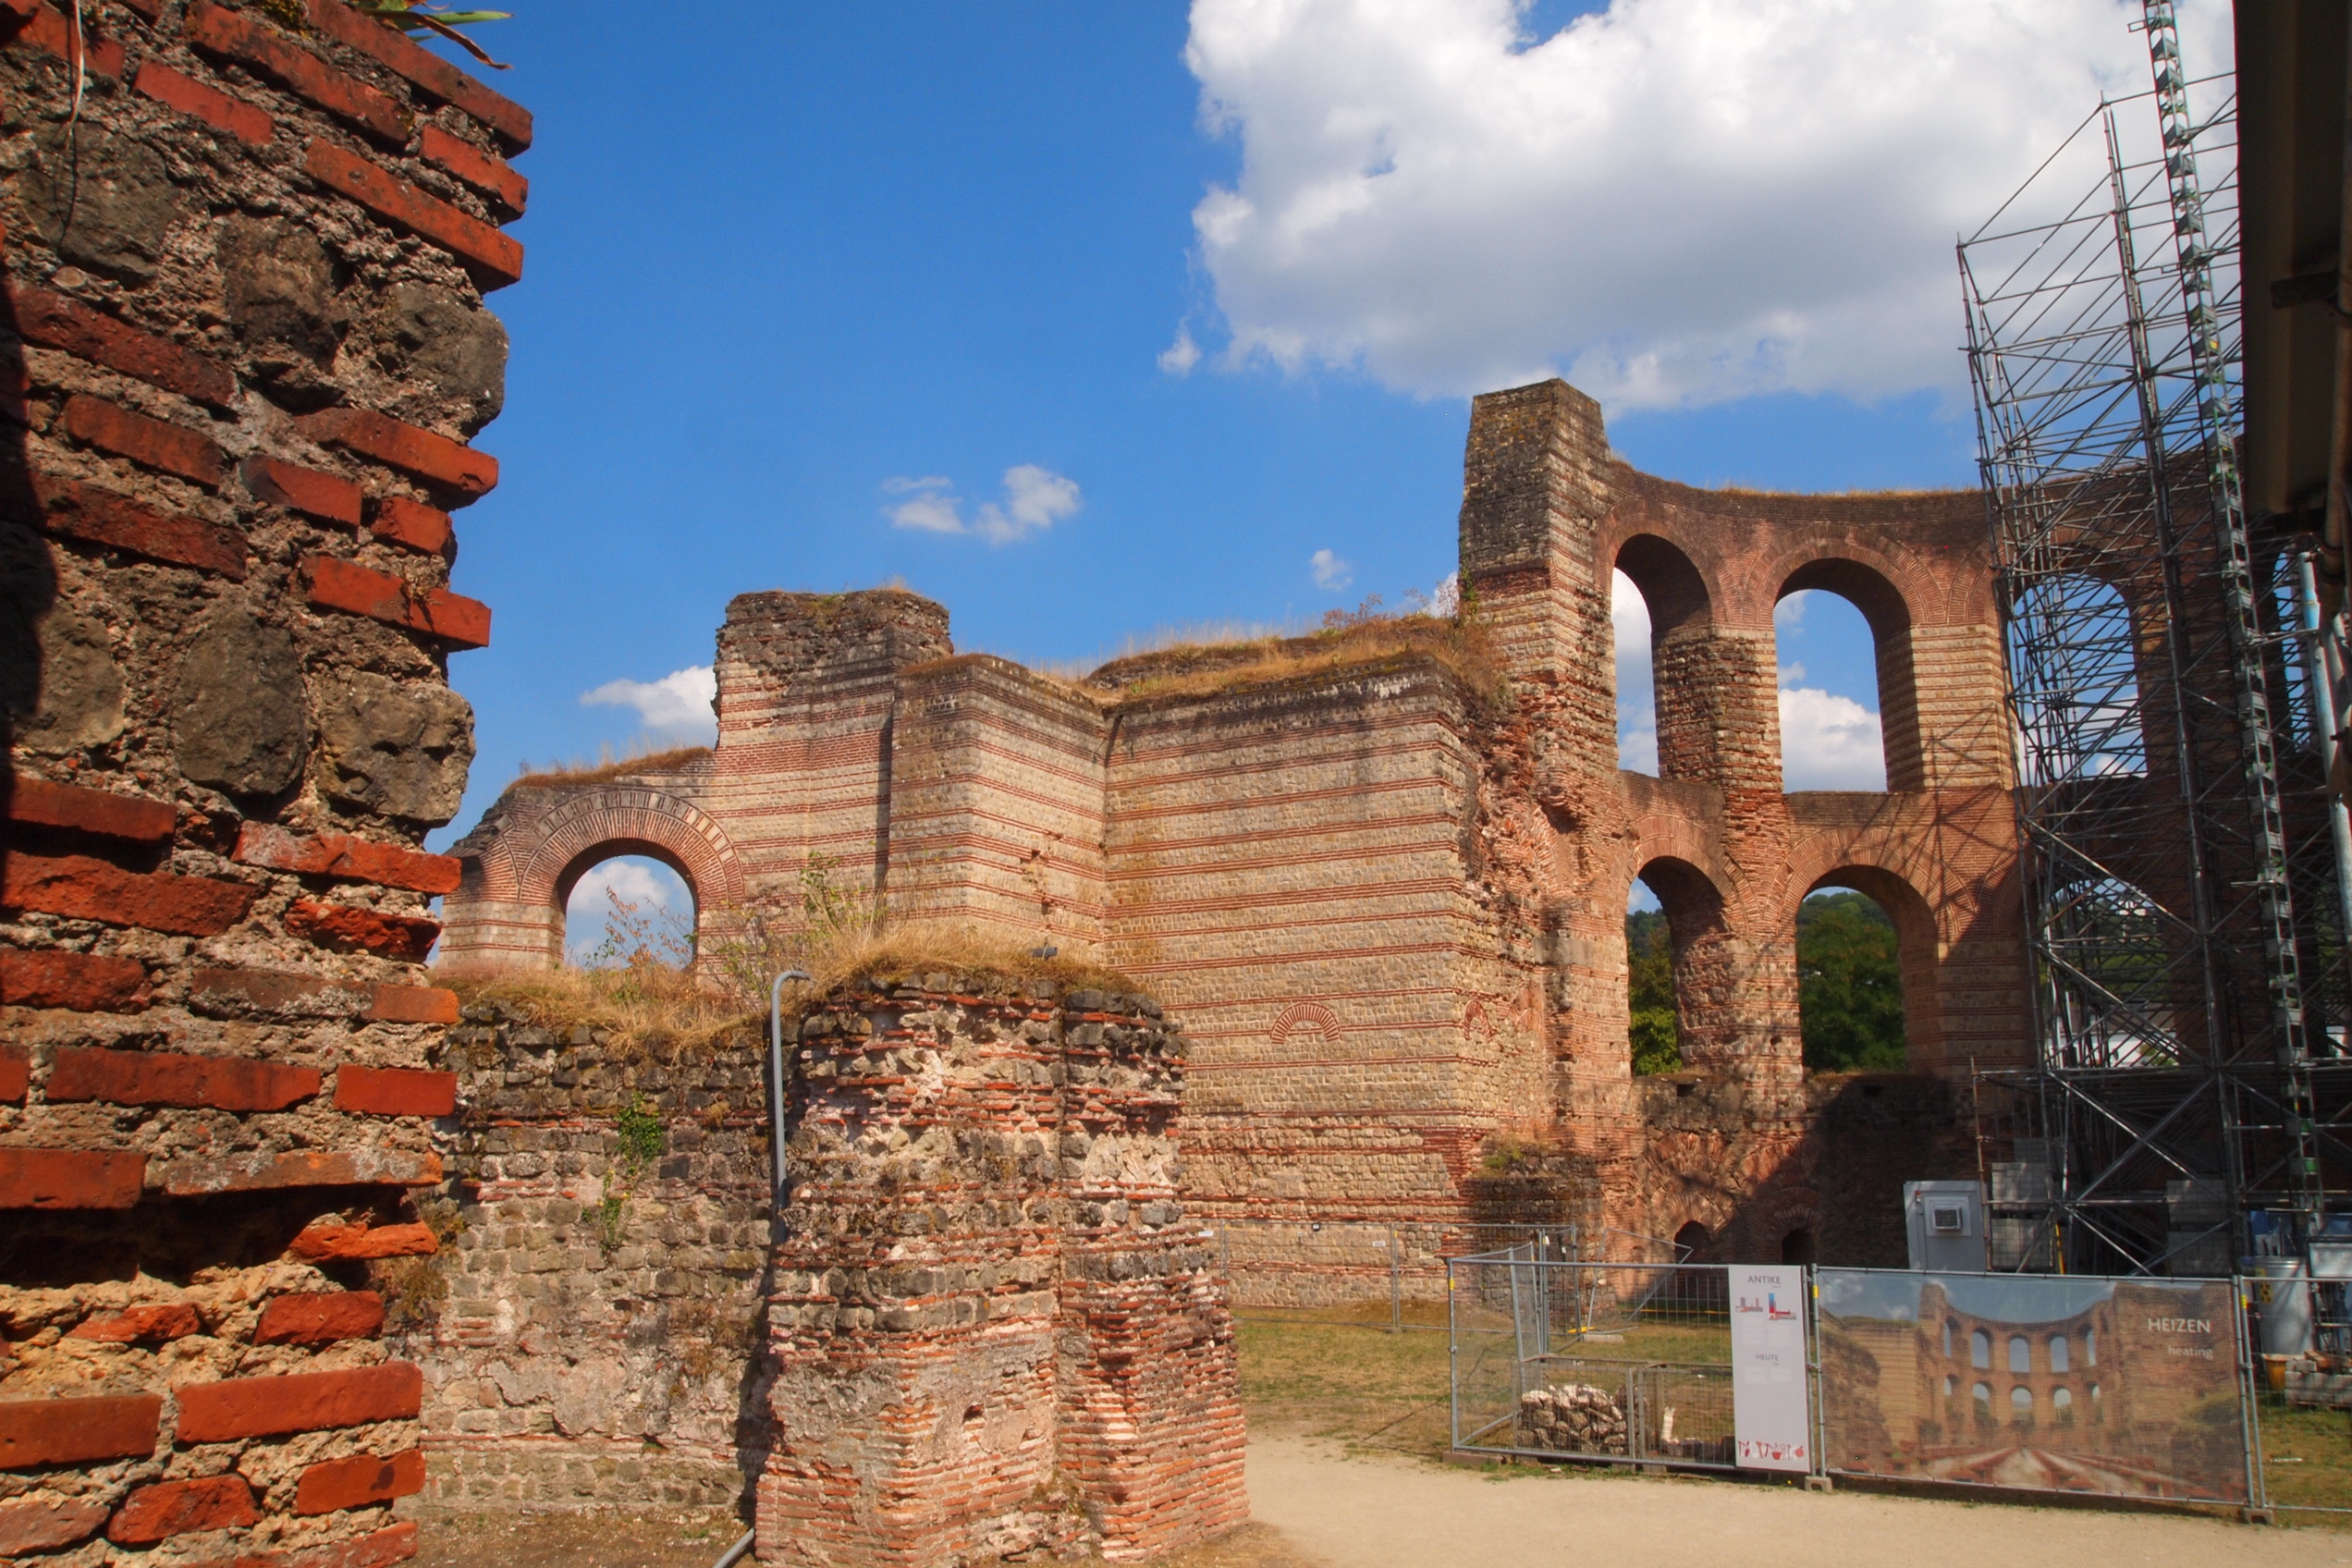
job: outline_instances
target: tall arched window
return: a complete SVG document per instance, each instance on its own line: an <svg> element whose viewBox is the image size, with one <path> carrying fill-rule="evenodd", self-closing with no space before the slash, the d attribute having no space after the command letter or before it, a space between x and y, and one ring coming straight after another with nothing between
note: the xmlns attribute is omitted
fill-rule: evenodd
<svg viewBox="0 0 2352 1568"><path fill-rule="evenodd" d="M2069 1342L2066 1336L2061 1334L2051 1336L2048 1347L2050 1362L2050 1370L2053 1373L2066 1373L2069 1369Z"/></svg>
<svg viewBox="0 0 2352 1568"><path fill-rule="evenodd" d="M2029 1374L2031 1370L2030 1341L2025 1335L2014 1335L2009 1338L2007 1348L2009 1371L2015 1374Z"/></svg>
<svg viewBox="0 0 2352 1568"><path fill-rule="evenodd" d="M1980 1329L1972 1330L1970 1334L1971 1364L1973 1367L1990 1369L1991 1363L1991 1338L1988 1332Z"/></svg>
<svg viewBox="0 0 2352 1568"><path fill-rule="evenodd" d="M1784 790L1886 790L1890 770L1873 630L1863 611L1848 597L1828 587L1790 590L1774 610L1775 662Z"/></svg>

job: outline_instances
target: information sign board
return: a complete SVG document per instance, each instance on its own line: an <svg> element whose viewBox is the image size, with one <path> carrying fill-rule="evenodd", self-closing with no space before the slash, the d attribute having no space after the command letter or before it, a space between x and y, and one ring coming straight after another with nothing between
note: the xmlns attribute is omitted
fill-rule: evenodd
<svg viewBox="0 0 2352 1568"><path fill-rule="evenodd" d="M1806 1278L1801 1267L1733 1267L1730 1271L1731 1319L1735 1456L1740 1467L1805 1473L1812 1469L1811 1423L1808 1404L1803 1297Z"/></svg>

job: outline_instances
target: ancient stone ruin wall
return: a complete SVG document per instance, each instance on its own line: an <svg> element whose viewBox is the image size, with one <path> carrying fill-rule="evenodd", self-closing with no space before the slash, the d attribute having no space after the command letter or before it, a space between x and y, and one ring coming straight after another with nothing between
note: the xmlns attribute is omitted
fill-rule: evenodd
<svg viewBox="0 0 2352 1568"><path fill-rule="evenodd" d="M520 275L521 250L496 227L521 209L524 182L503 160L530 141L529 114L396 33L332 0L264 5L88 0L79 7L0 0L0 214L8 239L0 337L0 718L8 744L0 845L0 1556L92 1564L128 1550L158 1561L364 1568L413 1550L389 1504L422 1485L420 1371L386 1354L380 1270L438 1244L403 1197L441 1179L433 1122L453 1109L454 1079L431 1056L458 1003L420 964L437 932L427 900L457 886L457 864L417 848L458 806L472 753L472 713L447 686L448 654L487 642L489 609L450 589L454 511L495 484L496 462L466 444L501 401L506 337L482 296ZM68 56L88 67L78 110Z"/></svg>
<svg viewBox="0 0 2352 1568"><path fill-rule="evenodd" d="M705 1041L625 1042L604 1029L539 1026L507 1005L472 1004L438 1059L458 1075L461 1110L443 1137L449 1172L440 1253L409 1266L394 1299L393 1350L423 1367L427 1489L415 1506L427 1520L447 1513L660 1504L734 1510L745 1501L765 1452L765 1301L771 1206L763 1037L748 1027Z"/></svg>
<svg viewBox="0 0 2352 1568"><path fill-rule="evenodd" d="M1139 1560L1214 1535L1244 1520L1242 1427L1230 1314L1205 1228L1185 1214L1173 1123L1182 1102L1186 1038L1149 998L1033 984L1011 990L950 973L879 978L828 997L802 1023L790 1079L794 1119L789 1206L781 1217L771 1309L774 1444L758 1492L758 1555L764 1563L947 1565L1021 1552L1095 1548L1111 1561Z"/></svg>
<svg viewBox="0 0 2352 1568"><path fill-rule="evenodd" d="M1948 1080L2023 1060L2027 1040L2003 686L1981 497L1972 493L1812 496L1697 490L1642 475L1611 456L1596 404L1556 380L1474 401L1459 527L1465 614L1264 647L1183 650L1119 661L1073 685L984 655L953 655L941 606L906 593L740 595L719 633L717 748L665 773L519 786L457 848L467 879L449 907L451 963L491 970L552 962L570 878L613 852L655 853L687 876L708 936L757 905L789 924L812 855L903 924L955 923L1013 948L1049 945L1119 966L1182 1010L1194 1039L1185 1133L1202 1216L1221 1220L1345 1219L1442 1226L1476 1217L1485 1153L1498 1141L1542 1144L1588 1174L1610 1228L1658 1239L1697 1225L1722 1246L1768 1258L1831 1234L1837 1178L1816 1156L1833 1099L1807 1089L1797 1011L1795 919L1801 900L1825 882L1862 888L1888 910L1899 937L1911 1069ZM1887 741L1887 791L1783 791L1771 612L1784 594L1819 588L1851 599L1872 627ZM1629 1052L1623 912L1636 876L1660 896L1674 936L1678 1022L1687 1068L1709 1086L1669 1106L1636 1086ZM1653 617L1661 777L1618 769L1611 592L1613 569L1638 583ZM1896 1155L1940 1161L1942 1133L1897 1138ZM1893 1212L1900 1177L1871 1199Z"/></svg>

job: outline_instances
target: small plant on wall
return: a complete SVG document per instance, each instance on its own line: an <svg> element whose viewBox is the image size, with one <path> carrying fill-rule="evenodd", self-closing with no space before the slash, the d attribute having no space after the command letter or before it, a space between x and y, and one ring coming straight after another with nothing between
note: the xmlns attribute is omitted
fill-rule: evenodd
<svg viewBox="0 0 2352 1568"><path fill-rule="evenodd" d="M490 20L509 19L512 13L485 10L459 11L429 8L414 0L352 0L357 9L404 33L428 32L448 39L483 64L497 69L509 69L509 66L496 60L457 29Z"/></svg>
<svg viewBox="0 0 2352 1568"><path fill-rule="evenodd" d="M626 1237L626 1208L635 1188L664 1152L664 1130L656 1109L640 1096L632 1096L615 1119L619 1143L612 1169L603 1177L600 1201L590 1213L590 1223L607 1259L620 1248Z"/></svg>

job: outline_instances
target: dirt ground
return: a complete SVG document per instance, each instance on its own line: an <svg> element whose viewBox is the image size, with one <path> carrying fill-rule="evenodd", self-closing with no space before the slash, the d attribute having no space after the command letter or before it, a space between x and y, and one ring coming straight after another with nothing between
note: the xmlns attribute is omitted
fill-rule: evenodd
<svg viewBox="0 0 2352 1568"><path fill-rule="evenodd" d="M1163 1560L1156 1568L1427 1568L1431 1562L1475 1562L1482 1568L1549 1568L1587 1559L1623 1568L1741 1562L1744 1568L1893 1568L1966 1562L2075 1562L2101 1568L2268 1568L2272 1564L2352 1564L2352 1528L2252 1526L2211 1518L1917 1499L1849 1491L1812 1494L1793 1486L1637 1475L1589 1467L1523 1465L1478 1471L1446 1464L1448 1337L1441 1333L1382 1334L1351 1322L1245 1321L1240 1328L1242 1386L1252 1428L1248 1482L1256 1522L1220 1540ZM459 1519L427 1525L416 1568L709 1568L743 1528L731 1513L656 1510L625 1515ZM2352 1474L2352 1438L2341 1413L2266 1415L2266 1448L2282 1457L2271 1486L2282 1501L2347 1503L2339 1474Z"/></svg>
<svg viewBox="0 0 2352 1568"><path fill-rule="evenodd" d="M1929 1501L1847 1492L1813 1495L1795 1487L1633 1476L1567 1467L1508 1466L1488 1474L1387 1454L1348 1453L1335 1441L1278 1437L1252 1442L1248 1477L1254 1513L1306 1562L1335 1568L1425 1568L1433 1562L1472 1562L1483 1568L1553 1568L1569 1562L1606 1562L1613 1568L1678 1568L1734 1562L1747 1568L1940 1568L1954 1562L2070 1562L2120 1568L2206 1568L2225 1558L2236 1568L2352 1562L2352 1535L2176 1516Z"/></svg>

